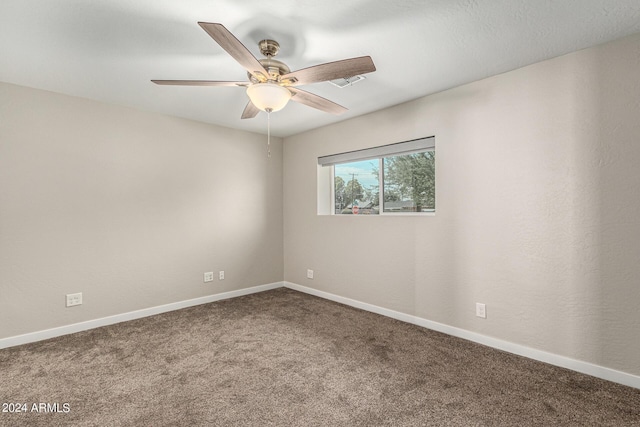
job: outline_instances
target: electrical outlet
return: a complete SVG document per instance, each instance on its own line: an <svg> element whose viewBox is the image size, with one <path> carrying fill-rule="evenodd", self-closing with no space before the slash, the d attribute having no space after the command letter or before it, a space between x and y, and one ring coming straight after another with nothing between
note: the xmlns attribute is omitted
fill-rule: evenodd
<svg viewBox="0 0 640 427"><path fill-rule="evenodd" d="M476 316L482 318L486 318L486 305L482 303L476 303Z"/></svg>
<svg viewBox="0 0 640 427"><path fill-rule="evenodd" d="M66 307L76 306L77 305L81 305L82 303L82 293L76 293L74 294L67 294L66 297Z"/></svg>
<svg viewBox="0 0 640 427"><path fill-rule="evenodd" d="M214 277L214 273L212 272L205 272L204 275L204 282L209 282L213 281Z"/></svg>
<svg viewBox="0 0 640 427"><path fill-rule="evenodd" d="M314 271L310 269L308 269L307 272L307 278L309 279L313 279L314 277Z"/></svg>
<svg viewBox="0 0 640 427"><path fill-rule="evenodd" d="M219 271L219 280L224 280L225 278L225 272L223 271Z"/></svg>

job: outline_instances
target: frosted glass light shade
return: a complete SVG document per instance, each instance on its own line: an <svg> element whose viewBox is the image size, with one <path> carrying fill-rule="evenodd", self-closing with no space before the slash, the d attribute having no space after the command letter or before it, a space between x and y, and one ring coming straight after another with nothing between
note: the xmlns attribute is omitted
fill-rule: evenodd
<svg viewBox="0 0 640 427"><path fill-rule="evenodd" d="M261 110L265 111L269 110L273 112L280 110L285 107L291 97L291 92L287 89L279 85L272 83L255 83L247 88L247 94L255 106Z"/></svg>

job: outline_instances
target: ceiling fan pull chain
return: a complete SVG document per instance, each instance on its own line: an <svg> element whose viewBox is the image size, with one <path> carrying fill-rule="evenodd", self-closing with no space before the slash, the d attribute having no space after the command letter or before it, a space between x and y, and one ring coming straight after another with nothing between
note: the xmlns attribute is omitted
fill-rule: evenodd
<svg viewBox="0 0 640 427"><path fill-rule="evenodd" d="M267 152L268 158L272 157L271 156L270 143L270 117L271 109L266 109L268 121L268 133Z"/></svg>

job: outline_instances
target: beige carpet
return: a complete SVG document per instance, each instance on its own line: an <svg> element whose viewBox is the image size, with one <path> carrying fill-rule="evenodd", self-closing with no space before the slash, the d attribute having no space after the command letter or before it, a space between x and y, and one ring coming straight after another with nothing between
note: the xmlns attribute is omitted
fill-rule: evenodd
<svg viewBox="0 0 640 427"><path fill-rule="evenodd" d="M27 413L0 413L0 426L419 426L640 426L640 391L537 362L283 288L236 299L209 304L0 351L0 403L27 403ZM45 403L41 412L33 411L33 404Z"/></svg>

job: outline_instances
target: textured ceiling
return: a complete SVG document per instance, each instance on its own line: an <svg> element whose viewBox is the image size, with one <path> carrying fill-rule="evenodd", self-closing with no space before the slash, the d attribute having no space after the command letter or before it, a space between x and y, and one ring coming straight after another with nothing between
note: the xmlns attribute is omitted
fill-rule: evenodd
<svg viewBox="0 0 640 427"><path fill-rule="evenodd" d="M640 0L349 0L283 0L272 2L261 0L1 0L0 5L0 81L22 85L265 134L266 114L247 120L239 119L247 100L243 87L178 87L153 85L149 79L246 80L246 72L197 25L197 21L222 22L259 59L257 41L270 37L280 42L281 50L277 58L294 70L325 62L365 55L371 55L378 70L353 86L341 89L327 83L316 83L302 88L348 107L349 111L337 117L294 102L271 117L273 135L287 136L383 108L560 55L640 32Z"/></svg>

